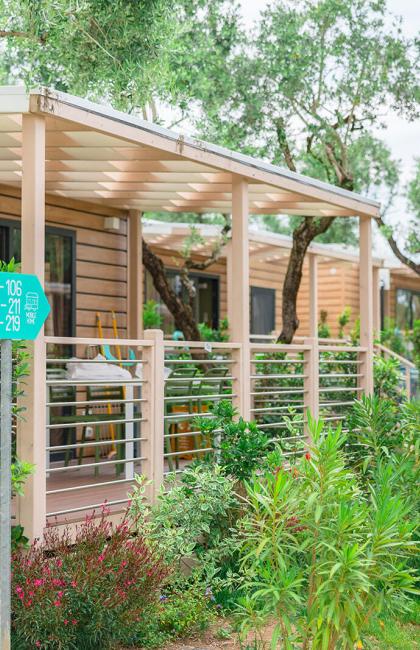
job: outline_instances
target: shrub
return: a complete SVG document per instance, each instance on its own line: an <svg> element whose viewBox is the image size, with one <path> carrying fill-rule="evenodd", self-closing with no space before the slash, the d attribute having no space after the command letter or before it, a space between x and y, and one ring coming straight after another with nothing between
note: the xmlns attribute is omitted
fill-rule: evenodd
<svg viewBox="0 0 420 650"><path fill-rule="evenodd" d="M105 519L106 513L104 509L98 521L91 515L78 527L74 539L69 530L60 533L57 528L47 529L43 543L35 543L27 553L18 553L13 556L12 602L13 610L12 631L15 648L25 648L71 649L84 650L110 647L116 640L123 640L130 635L132 626L147 625L150 607L158 601L160 588L170 572L155 551L151 550L141 533L133 538L126 520L116 527Z"/></svg>
<svg viewBox="0 0 420 650"><path fill-rule="evenodd" d="M211 342L225 342L229 341L229 325L228 320L229 319L225 318L220 321L219 326L216 330L204 323L198 323L198 329L200 334L201 340Z"/></svg>
<svg viewBox="0 0 420 650"><path fill-rule="evenodd" d="M381 398L390 399L394 400L396 402L401 401L403 394L401 386L401 371L399 362L395 359L392 358L386 359L375 354L374 363L374 390L376 395Z"/></svg>
<svg viewBox="0 0 420 650"><path fill-rule="evenodd" d="M162 317L159 311L159 305L153 300L148 300L143 306L143 325L144 329L157 329L161 328L162 324Z"/></svg>
<svg viewBox="0 0 420 650"><path fill-rule="evenodd" d="M268 436L259 428L255 422L247 422L242 419L234 420L237 413L229 400L222 400L214 405L212 412L214 417L210 418L199 417L195 419L195 424L209 443L215 450L214 459L223 469L225 473L237 480L242 481L250 477L252 473L258 466L261 460L266 455L269 442Z"/></svg>
<svg viewBox="0 0 420 650"><path fill-rule="evenodd" d="M369 486L369 497L365 496L357 477L348 467L344 450L346 436L340 428L324 432L322 422L309 421L313 443L309 452L292 468L277 468L276 472L254 477L247 487L250 514L244 525L243 568L245 575L245 597L242 603L243 629L256 620L261 624L274 616L277 623L273 633L272 647L292 648L298 645L307 650L362 647L361 637L372 616L380 611L384 603L407 598L407 593L414 591L415 579L407 563L411 555L414 524L410 523L410 506L398 493L391 466L379 462Z"/></svg>

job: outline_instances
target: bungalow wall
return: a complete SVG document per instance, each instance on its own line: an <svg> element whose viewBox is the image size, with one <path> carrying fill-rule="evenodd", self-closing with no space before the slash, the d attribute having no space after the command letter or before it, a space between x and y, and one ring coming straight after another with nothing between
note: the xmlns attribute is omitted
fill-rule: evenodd
<svg viewBox="0 0 420 650"><path fill-rule="evenodd" d="M97 335L96 322L96 313L100 313L104 335L113 337L110 311L114 310L117 316L119 333L122 338L126 337L127 326L127 222L120 211L104 206L52 196L46 196L46 222L48 226L69 230L74 233L76 244L75 263L76 301L76 336L93 337ZM319 311L326 310L332 335L336 336L338 329L337 320L344 307L350 306L352 313L351 324L357 318L359 310L358 264L336 260L320 261L318 266L319 286ZM287 256L272 263L250 256L250 286L275 289L275 331L281 329L282 288L287 266ZM20 191L16 188L0 185L0 220L20 220ZM309 296L308 263L305 262L302 283L298 297L299 335L309 335ZM219 277L219 313L222 318L227 314L227 293L226 260L222 258L207 269L206 274ZM167 267L175 270L181 258L178 252L153 246L153 250L161 257ZM120 216L120 233L103 231L104 217ZM395 286L391 293L391 314L395 312Z"/></svg>

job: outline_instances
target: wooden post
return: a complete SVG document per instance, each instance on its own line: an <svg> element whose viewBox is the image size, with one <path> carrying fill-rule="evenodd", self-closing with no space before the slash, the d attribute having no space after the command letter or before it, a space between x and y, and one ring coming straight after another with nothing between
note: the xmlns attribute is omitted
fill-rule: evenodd
<svg viewBox="0 0 420 650"><path fill-rule="evenodd" d="M26 536L32 539L42 536L46 520L46 355L44 339L44 327L36 340L27 344L29 355L29 376L25 379L24 396L19 399L20 407L24 409L24 419L19 419L17 437L17 452L20 459L33 464L35 468L34 474L29 478L25 486L24 497L18 499L18 515L20 524L24 527ZM27 114L22 117L23 166L22 185L22 239L21 250L22 272L36 275L44 288L45 258L45 122L43 117Z"/></svg>
<svg viewBox="0 0 420 650"><path fill-rule="evenodd" d="M304 351L304 421L304 432L310 443L310 438L308 424L308 412L310 412L311 416L317 419L319 416L319 351L318 338L309 337L304 339L304 345L310 345L309 349Z"/></svg>
<svg viewBox="0 0 420 650"><path fill-rule="evenodd" d="M360 257L359 272L360 308L360 345L367 349L361 356L363 362L360 369L362 376L360 380L360 384L365 394L373 394L373 278L372 255L372 230L370 217L365 216L361 216L359 220L359 253Z"/></svg>
<svg viewBox="0 0 420 650"><path fill-rule="evenodd" d="M228 302L231 306L231 341L241 343L242 348L241 361L242 361L240 394L238 402L240 415L246 420L250 420L250 302L249 269L248 200L248 182L242 177L234 176L232 184L232 251L228 287L230 295Z"/></svg>
<svg viewBox="0 0 420 650"><path fill-rule="evenodd" d="M142 387L142 397L146 400L143 404L143 416L146 420L142 425L142 437L147 438L142 444L142 455L145 459L142 463L142 472L151 482L148 492L149 499L154 502L163 482L164 474L164 344L163 330L145 330L144 335L145 340L152 340L152 346L145 347L143 357L145 361L144 370L144 376L145 382Z"/></svg>
<svg viewBox="0 0 420 650"><path fill-rule="evenodd" d="M141 212L134 210L130 210L128 221L128 338L135 339L141 339L143 335L143 274L142 251L142 233Z"/></svg>
<svg viewBox="0 0 420 650"><path fill-rule="evenodd" d="M373 295L373 323L374 337L378 338L380 334L381 325L380 306L380 270L378 266L374 266L372 271Z"/></svg>
<svg viewBox="0 0 420 650"><path fill-rule="evenodd" d="M318 338L318 256L314 253L309 253L309 330L309 336L312 338Z"/></svg>
<svg viewBox="0 0 420 650"><path fill-rule="evenodd" d="M233 304L232 305L233 297L233 292L232 279L233 274L232 269L232 242L228 241L225 247L226 259L226 267L227 289L227 315L229 326L229 331L232 336L232 327L234 319Z"/></svg>

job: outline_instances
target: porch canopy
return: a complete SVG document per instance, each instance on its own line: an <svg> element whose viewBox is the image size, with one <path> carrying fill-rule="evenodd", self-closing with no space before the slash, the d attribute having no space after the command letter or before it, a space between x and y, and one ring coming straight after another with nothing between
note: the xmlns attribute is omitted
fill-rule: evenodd
<svg viewBox="0 0 420 650"><path fill-rule="evenodd" d="M248 419L250 414L249 273L248 214L288 214L314 217L335 216L339 217L358 216L360 221L360 342L365 354L360 373L361 390L372 392L373 322L373 285L371 219L378 214L379 205L358 195L247 156L173 132L135 117L68 95L45 89L28 92L18 87L0 87L0 184L21 189L21 255L23 272L35 274L44 284L45 234L45 211L46 195L60 197L70 208L77 199L116 208L128 222L128 346L142 338L142 249L141 212L148 211L184 212L223 212L232 214L232 235L228 268L228 310L232 318L230 335L232 344L241 347L241 414ZM21 404L26 408L25 432L19 439L21 457L37 466L37 473L29 479L20 508L20 518L29 537L39 536L45 521L45 494L46 402L46 348L43 335L30 345L30 367ZM311 255L311 308L312 336L316 337L316 271L315 256ZM152 409L157 430L150 434L161 440L163 421L154 395Z"/></svg>

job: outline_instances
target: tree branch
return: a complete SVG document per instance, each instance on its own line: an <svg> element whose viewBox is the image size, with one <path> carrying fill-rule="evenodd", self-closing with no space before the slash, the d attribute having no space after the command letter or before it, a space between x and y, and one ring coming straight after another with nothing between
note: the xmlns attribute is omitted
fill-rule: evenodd
<svg viewBox="0 0 420 650"><path fill-rule="evenodd" d="M413 260L411 259L401 251L395 239L389 229L389 227L383 220L381 216L377 216L375 220L381 231L387 240L392 250L395 255L401 262L418 275L420 275L420 264L418 264Z"/></svg>
<svg viewBox="0 0 420 650"><path fill-rule="evenodd" d="M13 30L0 30L0 38L24 38L33 39L34 35L28 32ZM46 41L46 37L47 36L43 35L35 39L43 45Z"/></svg>

